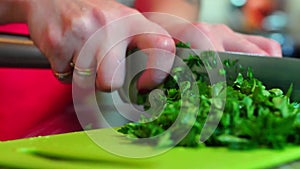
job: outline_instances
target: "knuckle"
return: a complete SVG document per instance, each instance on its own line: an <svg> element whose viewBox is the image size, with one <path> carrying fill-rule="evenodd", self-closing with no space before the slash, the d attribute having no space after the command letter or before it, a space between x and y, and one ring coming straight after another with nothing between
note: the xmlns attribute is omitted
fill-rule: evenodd
<svg viewBox="0 0 300 169"><path fill-rule="evenodd" d="M79 17L81 18L76 18L71 21L71 30L73 34L74 32L75 36L77 36L82 37L82 36L84 33L85 32L89 29L89 25L87 20L85 19L87 18L85 18Z"/></svg>
<svg viewBox="0 0 300 169"><path fill-rule="evenodd" d="M62 38L59 32L54 29L50 27L48 27L47 26L46 31L44 35L44 41L49 44L48 45L49 47L54 49L58 49L62 48L63 45Z"/></svg>
<svg viewBox="0 0 300 169"><path fill-rule="evenodd" d="M102 21L99 20L99 19L92 17L83 16L83 17L76 18L71 21L70 31L73 36L78 40L82 41L82 42L86 41L89 37L99 29Z"/></svg>

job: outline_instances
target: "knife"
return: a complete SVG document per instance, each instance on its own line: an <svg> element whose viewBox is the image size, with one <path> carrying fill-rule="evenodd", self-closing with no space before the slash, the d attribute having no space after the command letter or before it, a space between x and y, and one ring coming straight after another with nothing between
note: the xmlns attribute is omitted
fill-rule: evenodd
<svg viewBox="0 0 300 169"><path fill-rule="evenodd" d="M214 52L217 58L219 58L221 64L226 60L230 60L235 61L243 67L246 68L252 68L253 73L256 78L263 82L266 87L270 89L273 88L277 88L281 89L286 93L292 83L293 87L293 91L291 97L292 100L300 101L300 59L294 58L282 58L250 54L235 52ZM146 60L142 58L146 58L143 53L139 53L135 58L139 61L137 61L126 63L127 72L124 85L119 91L120 97L126 102L136 102L138 92L131 87L136 82L130 82L130 79L136 80L136 76L134 72L136 72L146 66ZM200 55L201 51L181 48L176 48L176 55L180 58L188 58L189 54L193 54ZM210 51L204 51L205 53Z"/></svg>
<svg viewBox="0 0 300 169"><path fill-rule="evenodd" d="M24 36L14 35L4 34L0 34L0 67L15 68L41 68L46 69L50 68L50 64L46 58L28 37Z"/></svg>

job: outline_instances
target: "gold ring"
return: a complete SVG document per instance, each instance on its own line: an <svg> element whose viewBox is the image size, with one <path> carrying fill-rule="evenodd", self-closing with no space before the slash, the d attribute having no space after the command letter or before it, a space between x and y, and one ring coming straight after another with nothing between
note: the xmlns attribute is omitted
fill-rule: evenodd
<svg viewBox="0 0 300 169"><path fill-rule="evenodd" d="M62 73L58 72L54 72L54 76L60 81L64 81L70 78L73 72L71 71L66 72Z"/></svg>
<svg viewBox="0 0 300 169"><path fill-rule="evenodd" d="M87 69L80 68L75 65L74 62L70 62L70 66L74 69L74 72L81 76L89 76L93 75L94 71L93 73L93 69L85 68Z"/></svg>
<svg viewBox="0 0 300 169"><path fill-rule="evenodd" d="M83 69L79 68L76 66L74 66L74 70L78 75L85 76L91 76L93 74L93 70L91 69Z"/></svg>

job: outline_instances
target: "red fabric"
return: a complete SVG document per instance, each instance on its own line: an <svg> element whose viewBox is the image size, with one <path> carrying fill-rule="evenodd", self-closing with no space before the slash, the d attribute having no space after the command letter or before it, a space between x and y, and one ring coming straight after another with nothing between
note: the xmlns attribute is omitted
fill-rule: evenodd
<svg viewBox="0 0 300 169"><path fill-rule="evenodd" d="M60 84L53 76L51 70L27 69L16 69L0 68L0 76L1 80L0 87L0 141L18 139L26 137L54 134L76 131L81 129L72 105L71 85ZM17 32L25 35L29 32L24 24L16 24L8 26L0 27L1 32Z"/></svg>
<svg viewBox="0 0 300 169"><path fill-rule="evenodd" d="M1 25L0 28L0 32L5 33L17 34L22 35L28 35L29 33L28 28L26 24L12 23L14 24Z"/></svg>

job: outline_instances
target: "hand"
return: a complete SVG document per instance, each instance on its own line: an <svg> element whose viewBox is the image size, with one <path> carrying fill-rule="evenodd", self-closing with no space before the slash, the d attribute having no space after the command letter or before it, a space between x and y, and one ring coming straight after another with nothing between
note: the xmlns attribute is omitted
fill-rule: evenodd
<svg viewBox="0 0 300 169"><path fill-rule="evenodd" d="M255 54L260 55L273 56L282 57L281 46L276 41L266 38L259 36L241 34L233 31L228 26L220 24L216 24L198 23L200 22L193 23L178 16L160 13L143 13L147 18L152 21L159 24L169 32L175 39L191 43L192 48L195 48L203 50L229 51L232 52L241 52Z"/></svg>
<svg viewBox="0 0 300 169"><path fill-rule="evenodd" d="M115 21L124 16L137 15L136 19L126 25L128 29L123 29L123 27L118 27L116 31L126 34L130 34L138 25L147 25L147 28L152 27L157 30L158 34L144 34L132 36L113 46L107 55L102 56L101 50L106 47L106 42L102 42L94 46L96 53L93 53L98 63L96 84L97 88L103 91L109 91L114 90L122 86L125 74L125 66L123 62L128 45L134 45L141 49L154 48L163 49L174 53L175 49L174 41L164 29L146 19L144 16L135 10L122 5L114 1L102 0L46 0L40 1L32 0L28 2L28 9L27 22L29 26L31 37L35 43L48 59L54 72L63 73L72 71L70 62L75 62L79 54L80 50L88 39L98 30ZM163 81L167 74L152 70L148 70L143 73L141 79L140 88L152 88ZM174 57L155 57L154 54L149 53L148 65L159 63L164 70L170 70L172 66ZM115 36L112 31L108 31L104 36L109 37ZM117 72L115 72L115 67L121 67ZM114 74L119 77L113 77Z"/></svg>
<svg viewBox="0 0 300 169"><path fill-rule="evenodd" d="M272 56L281 57L282 55L280 44L273 40L259 36L249 35L242 34L235 32L225 25L215 25L203 23L196 23L195 26L197 26L209 39L214 46L216 51L222 51L241 52L268 56ZM196 43L198 42L193 42Z"/></svg>

